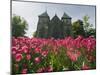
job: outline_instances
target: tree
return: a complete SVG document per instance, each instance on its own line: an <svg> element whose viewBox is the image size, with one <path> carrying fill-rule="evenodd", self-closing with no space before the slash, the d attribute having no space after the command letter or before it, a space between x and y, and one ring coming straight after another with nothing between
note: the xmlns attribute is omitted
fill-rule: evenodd
<svg viewBox="0 0 100 75"><path fill-rule="evenodd" d="M88 20L91 18L87 15L86 14L83 18L83 26L86 33L86 36L88 36L88 33L92 30L90 29L94 26L88 22L90 21Z"/></svg>
<svg viewBox="0 0 100 75"><path fill-rule="evenodd" d="M82 20L78 20L74 22L73 22L72 26L73 36L76 37L79 35L85 36L85 32L83 26L83 21Z"/></svg>
<svg viewBox="0 0 100 75"><path fill-rule="evenodd" d="M96 38L96 29L94 28L90 28L87 33L87 37L92 36L95 38Z"/></svg>
<svg viewBox="0 0 100 75"><path fill-rule="evenodd" d="M23 36L25 35L27 28L28 24L27 23L24 19L25 18L22 18L19 16L14 15L12 18L12 36L16 37Z"/></svg>

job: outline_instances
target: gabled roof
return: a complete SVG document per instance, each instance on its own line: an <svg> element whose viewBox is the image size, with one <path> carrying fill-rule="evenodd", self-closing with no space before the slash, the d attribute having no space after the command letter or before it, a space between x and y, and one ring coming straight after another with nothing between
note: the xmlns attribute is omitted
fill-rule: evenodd
<svg viewBox="0 0 100 75"><path fill-rule="evenodd" d="M62 17L63 18L70 18L71 19L70 15L69 17L64 11L64 13Z"/></svg>
<svg viewBox="0 0 100 75"><path fill-rule="evenodd" d="M47 11L46 11L40 15L39 16L49 17L48 16Z"/></svg>
<svg viewBox="0 0 100 75"><path fill-rule="evenodd" d="M55 14L55 16L50 20L60 20L58 16Z"/></svg>

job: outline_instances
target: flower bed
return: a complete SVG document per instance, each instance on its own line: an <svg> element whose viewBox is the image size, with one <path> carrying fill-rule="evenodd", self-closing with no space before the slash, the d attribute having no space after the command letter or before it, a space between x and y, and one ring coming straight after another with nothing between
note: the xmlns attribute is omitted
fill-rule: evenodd
<svg viewBox="0 0 100 75"><path fill-rule="evenodd" d="M14 38L13 36L12 41L12 73L14 74L18 74L23 73L21 74L32 73L50 72L61 71L79 70L83 70L94 69L96 68L96 42L95 38L91 37L91 36L87 38L83 38L82 36L79 36L75 39L71 38L73 37L68 37L64 39L57 39L57 40L52 38L50 39L32 38L22 37Z"/></svg>

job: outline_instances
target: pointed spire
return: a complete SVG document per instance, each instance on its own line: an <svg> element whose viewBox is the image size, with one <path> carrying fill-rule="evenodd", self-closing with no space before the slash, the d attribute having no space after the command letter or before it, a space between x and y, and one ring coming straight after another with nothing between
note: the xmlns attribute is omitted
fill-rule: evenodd
<svg viewBox="0 0 100 75"><path fill-rule="evenodd" d="M45 5L45 12L47 12L47 5Z"/></svg>
<svg viewBox="0 0 100 75"><path fill-rule="evenodd" d="M51 19L54 20L60 20L56 13L55 12L55 16Z"/></svg>
<svg viewBox="0 0 100 75"><path fill-rule="evenodd" d="M46 13L47 11L47 7L45 7Z"/></svg>
<svg viewBox="0 0 100 75"><path fill-rule="evenodd" d="M57 16L57 14L55 12L55 16Z"/></svg>
<svg viewBox="0 0 100 75"><path fill-rule="evenodd" d="M64 13L62 17L63 18L70 18L71 19L70 15L69 17L64 11Z"/></svg>

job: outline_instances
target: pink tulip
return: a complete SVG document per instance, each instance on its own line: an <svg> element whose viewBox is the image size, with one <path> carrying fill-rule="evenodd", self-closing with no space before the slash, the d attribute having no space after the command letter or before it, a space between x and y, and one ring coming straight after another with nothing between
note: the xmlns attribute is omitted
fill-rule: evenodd
<svg viewBox="0 0 100 75"><path fill-rule="evenodd" d="M53 71L53 67L52 66L48 66L50 67L47 67L46 71L47 69L47 72L52 72Z"/></svg>
<svg viewBox="0 0 100 75"><path fill-rule="evenodd" d="M15 57L17 62L20 62L21 61L23 57L22 58L22 54L16 54L16 56Z"/></svg>
<svg viewBox="0 0 100 75"><path fill-rule="evenodd" d="M73 52L75 51L69 51L68 49L67 54L68 56L71 60L72 61L74 62L77 61L78 57L80 56L80 52L78 51Z"/></svg>
<svg viewBox="0 0 100 75"><path fill-rule="evenodd" d="M31 59L31 55L29 54L27 54L26 57L27 60L30 60Z"/></svg>
<svg viewBox="0 0 100 75"><path fill-rule="evenodd" d="M48 53L48 50L44 50L46 51L42 51L41 54L42 56L46 57Z"/></svg>
<svg viewBox="0 0 100 75"><path fill-rule="evenodd" d="M12 54L15 55L17 51L17 47L12 47Z"/></svg>
<svg viewBox="0 0 100 75"><path fill-rule="evenodd" d="M41 61L40 57L36 57L35 59L35 63L40 63Z"/></svg>
<svg viewBox="0 0 100 75"><path fill-rule="evenodd" d="M37 47L34 51L36 53L40 53L41 52L41 48Z"/></svg>
<svg viewBox="0 0 100 75"><path fill-rule="evenodd" d="M27 46L24 46L23 45L22 50L24 53L28 53L29 50Z"/></svg>
<svg viewBox="0 0 100 75"><path fill-rule="evenodd" d="M27 72L27 69L23 69L21 73L24 74L28 73Z"/></svg>

